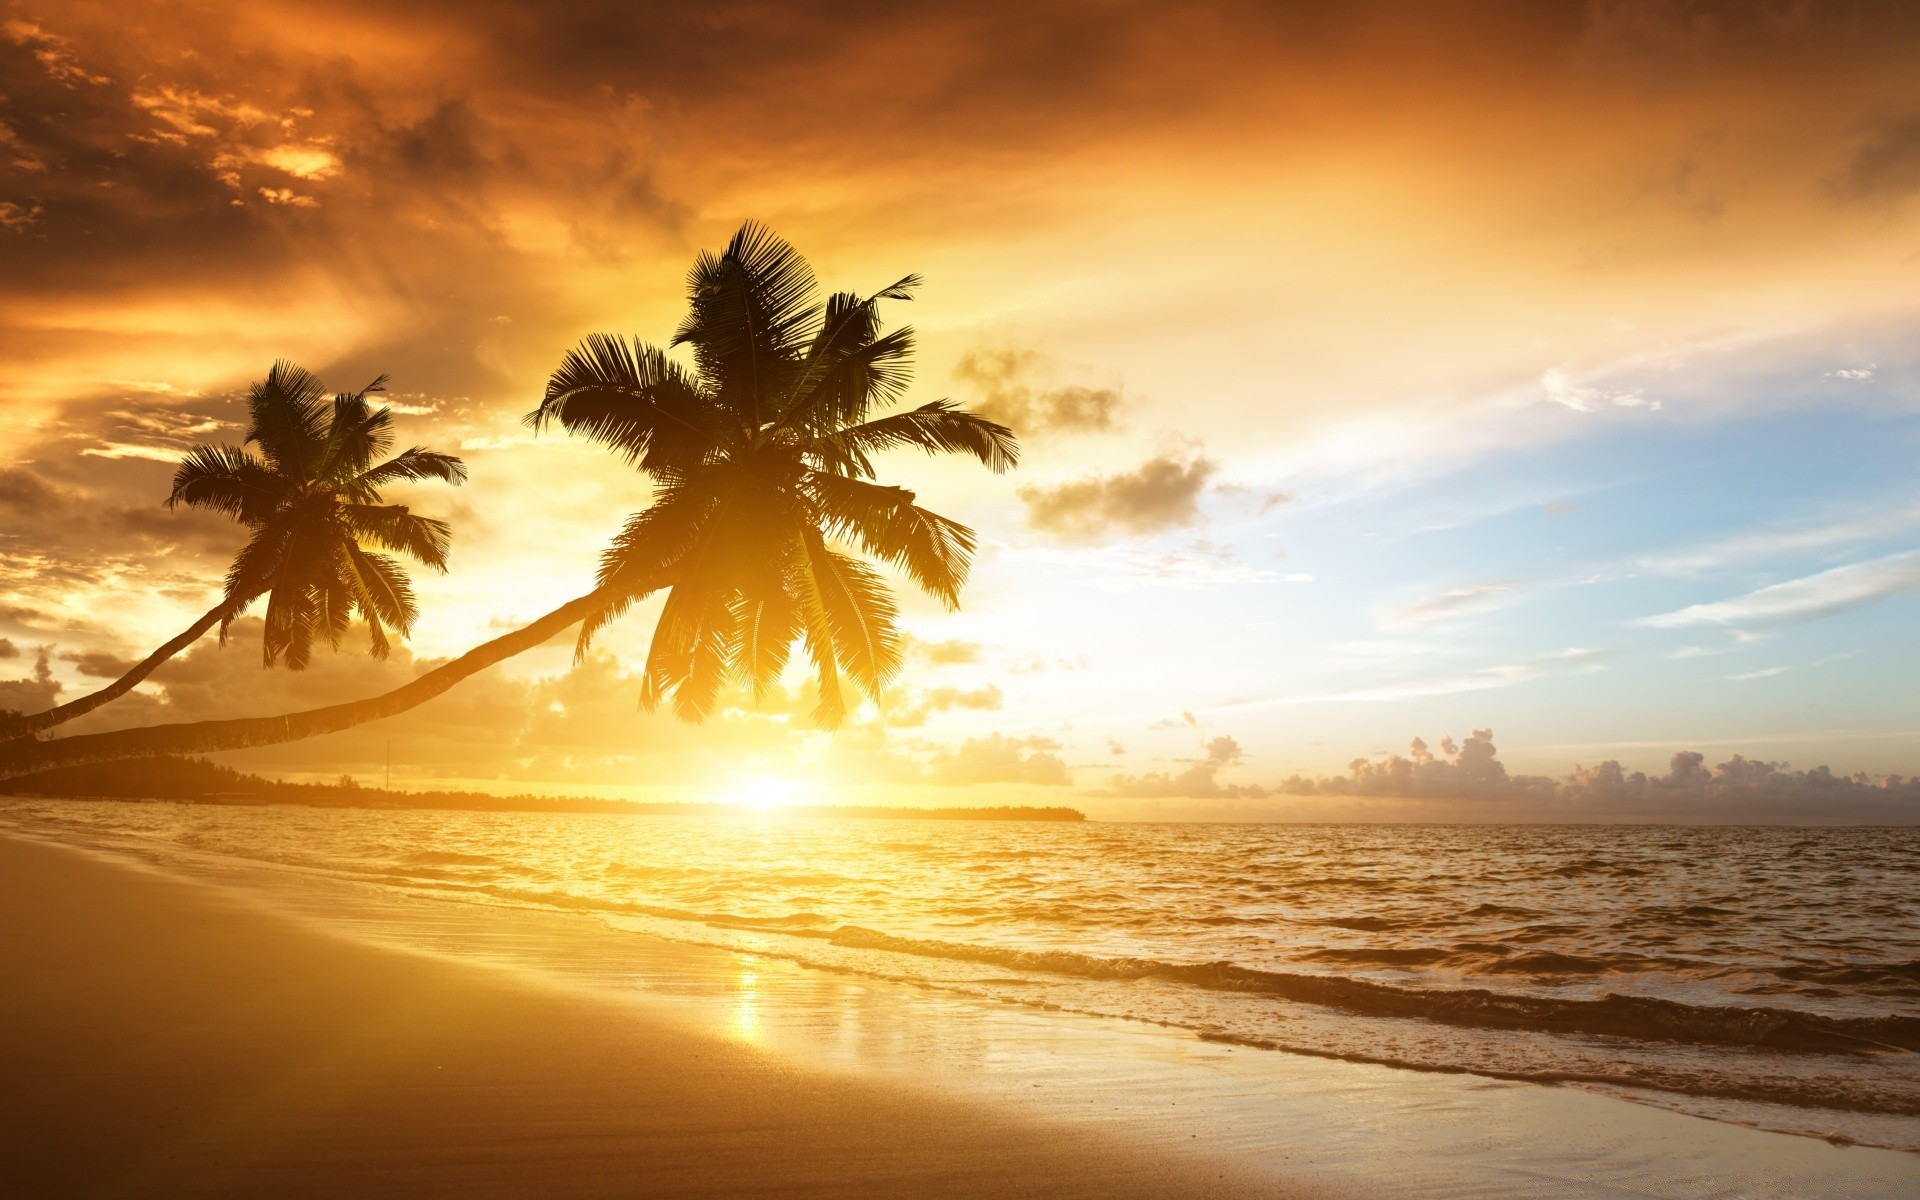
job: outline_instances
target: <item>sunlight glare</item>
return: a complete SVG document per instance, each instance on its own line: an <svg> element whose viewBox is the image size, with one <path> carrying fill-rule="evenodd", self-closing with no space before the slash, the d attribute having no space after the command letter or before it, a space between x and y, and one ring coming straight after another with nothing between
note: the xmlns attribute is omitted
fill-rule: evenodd
<svg viewBox="0 0 1920 1200"><path fill-rule="evenodd" d="M739 782L728 795L724 803L760 811L765 811L794 805L802 802L806 791L805 786L796 781L771 777L757 777Z"/></svg>

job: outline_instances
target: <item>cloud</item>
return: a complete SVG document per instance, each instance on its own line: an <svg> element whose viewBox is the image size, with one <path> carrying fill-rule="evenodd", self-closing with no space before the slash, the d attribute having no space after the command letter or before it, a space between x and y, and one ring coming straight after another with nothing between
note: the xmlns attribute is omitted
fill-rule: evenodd
<svg viewBox="0 0 1920 1200"><path fill-rule="evenodd" d="M1057 433L1096 433L1114 430L1122 399L1117 389L1076 386L1037 388L1033 378L1050 372L1043 358L1031 350L976 350L962 357L952 372L955 378L976 388L980 398L969 407L1010 427L1023 436Z"/></svg>
<svg viewBox="0 0 1920 1200"><path fill-rule="evenodd" d="M1291 698L1292 703L1323 701L1342 702L1370 702L1393 701L1504 688L1530 682L1549 673L1540 666L1529 664L1510 664L1461 671L1385 684L1364 686Z"/></svg>
<svg viewBox="0 0 1920 1200"><path fill-rule="evenodd" d="M1828 182L1835 195L1844 200L1856 202L1883 199L1900 199L1920 189L1920 113L1875 120L1861 130L1854 152L1844 168Z"/></svg>
<svg viewBox="0 0 1920 1200"><path fill-rule="evenodd" d="M960 665L976 663L980 660L982 648L979 644L961 639L950 639L934 642L916 641L912 650L930 665Z"/></svg>
<svg viewBox="0 0 1920 1200"><path fill-rule="evenodd" d="M1786 666L1776 666L1725 676L1726 681L1748 681L1773 677L1786 673L1793 668Z"/></svg>
<svg viewBox="0 0 1920 1200"><path fill-rule="evenodd" d="M924 724L930 715L959 709L983 711L999 711L1003 704L1003 695L998 686L989 684L975 689L965 689L948 686L935 687L918 693L906 708L886 712L886 725L896 727L909 727Z"/></svg>
<svg viewBox="0 0 1920 1200"><path fill-rule="evenodd" d="M134 665L133 661L103 652L70 652L59 655L62 659L74 663L79 673L86 677L111 680L119 678Z"/></svg>
<svg viewBox="0 0 1920 1200"><path fill-rule="evenodd" d="M1479 614L1497 607L1521 586L1517 581L1499 580L1457 587L1407 606L1389 615L1389 623L1401 626L1419 626L1437 624Z"/></svg>
<svg viewBox="0 0 1920 1200"><path fill-rule="evenodd" d="M1600 387L1577 383L1564 371L1557 368L1545 371L1541 378L1541 386L1548 400L1579 412L1593 412L1605 407L1620 408L1643 408L1656 412L1663 406L1659 400L1646 400L1642 389L1636 388L1610 391Z"/></svg>
<svg viewBox="0 0 1920 1200"><path fill-rule="evenodd" d="M1204 518L1197 501L1218 468L1212 461L1199 456L1183 461L1168 454L1149 459L1132 471L1106 476L1096 476L1051 486L1034 485L1021 487L1017 493L1026 504L1028 526L1068 541L1095 542L1120 534L1143 535L1194 525Z"/></svg>
<svg viewBox="0 0 1920 1200"><path fill-rule="evenodd" d="M38 203L24 204L12 201L0 201L0 227L12 233L23 234L36 223L44 212L44 207Z"/></svg>
<svg viewBox="0 0 1920 1200"><path fill-rule="evenodd" d="M1711 768L1699 751L1674 752L1664 777L1626 771L1616 759L1589 767L1576 764L1565 778L1511 775L1498 759L1491 729L1481 729L1462 742L1442 738L1437 756L1422 739L1414 738L1409 754L1354 760L1346 774L1312 778L1294 774L1269 791L1272 796L1362 797L1385 801L1456 802L1451 809L1410 804L1402 814L1424 811L1456 816L1522 813L1534 820L1597 821L1674 821L1696 823L1920 823L1920 780L1900 776L1838 775L1825 766L1793 771L1788 764L1755 761L1738 754Z"/></svg>
<svg viewBox="0 0 1920 1200"><path fill-rule="evenodd" d="M1643 557L1638 564L1642 569L1668 574L1688 575L1737 561L1805 551L1828 549L1842 543L1868 541L1904 531L1920 524L1920 505L1904 505L1800 529L1772 530L1743 534L1676 553Z"/></svg>
<svg viewBox="0 0 1920 1200"><path fill-rule="evenodd" d="M1551 780L1527 776L1512 777L1498 758L1491 728L1473 730L1464 742L1457 742L1449 735L1441 739L1437 756L1422 738L1413 738L1408 755L1388 755L1376 760L1354 759L1346 775L1314 779L1296 775L1280 783L1276 790L1284 794L1394 797L1414 799L1459 798L1537 798L1552 794L1555 786Z"/></svg>
<svg viewBox="0 0 1920 1200"><path fill-rule="evenodd" d="M927 776L930 782L952 786L967 786L996 783L1025 783L1054 786L1071 784L1071 779L1064 760L1057 754L1060 744L1050 739L1037 737L1015 738L996 732L985 738L967 739L958 748L938 750L927 763Z"/></svg>
<svg viewBox="0 0 1920 1200"><path fill-rule="evenodd" d="M1241 762L1244 756L1239 744L1233 737L1220 736L1207 740L1200 758L1188 760L1185 769L1176 773L1158 772L1139 775L1116 775L1109 778L1106 793L1130 798L1259 799L1268 794L1265 788L1248 785L1222 784L1217 777L1220 772ZM1121 753L1117 743L1110 743L1111 753Z"/></svg>
<svg viewBox="0 0 1920 1200"><path fill-rule="evenodd" d="M1692 605L1675 611L1641 619L1638 623L1651 628L1677 628L1707 624L1785 624L1829 617L1905 593L1920 590L1920 551L1909 551L1841 567L1762 588L1730 600Z"/></svg>
<svg viewBox="0 0 1920 1200"><path fill-rule="evenodd" d="M1920 780L1895 775L1875 777L1859 772L1840 776L1824 765L1805 770L1792 770L1788 764L1752 760L1738 754L1709 769L1699 751L1675 752L1665 776L1650 777L1642 772L1626 772L1617 761L1607 760L1591 768L1576 766L1560 791L1563 805L1579 812L1604 813L1616 819L1670 819L1724 823L1759 822L1810 823L1912 823L1920 820Z"/></svg>
<svg viewBox="0 0 1920 1200"><path fill-rule="evenodd" d="M52 675L48 651L43 647L37 655L32 675L18 679L0 680L0 713L30 713L53 707L63 687Z"/></svg>

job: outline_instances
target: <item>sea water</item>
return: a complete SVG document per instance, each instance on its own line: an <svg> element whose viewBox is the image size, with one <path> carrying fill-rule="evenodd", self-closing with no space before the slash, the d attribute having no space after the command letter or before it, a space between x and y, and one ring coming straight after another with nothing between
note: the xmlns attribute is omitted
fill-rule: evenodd
<svg viewBox="0 0 1920 1200"><path fill-rule="evenodd" d="M1414 1068L1575 1085L1778 1129L1920 1150L1920 829L1035 823L821 818L740 812L701 816L380 811L15 799L0 801L0 826L145 856L241 862L469 904L567 910L632 933L777 957L827 971L879 977L1021 1005L1153 1022L1228 1044Z"/></svg>

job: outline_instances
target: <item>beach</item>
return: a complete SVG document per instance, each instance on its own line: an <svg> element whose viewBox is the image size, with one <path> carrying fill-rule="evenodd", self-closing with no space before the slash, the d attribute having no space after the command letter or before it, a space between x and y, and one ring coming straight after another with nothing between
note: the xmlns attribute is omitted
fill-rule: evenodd
<svg viewBox="0 0 1920 1200"><path fill-rule="evenodd" d="M578 916L387 898L352 919L355 893L337 886L273 893L271 879L154 866L9 835L0 839L0 912L6 1157L31 1196L457 1196L816 1195L967 1196L1712 1195L1901 1196L1920 1186L1920 1157L1747 1129L1572 1089L1361 1065L1225 1046L1140 1023L976 1004L871 980L852 983L800 966L654 942ZM574 968L531 968L556 945L576 946Z"/></svg>
<svg viewBox="0 0 1920 1200"><path fill-rule="evenodd" d="M60 848L0 838L0 908L5 950L0 1005L5 1157L13 1196L744 1196L765 1195L1020 1196L1324 1195L1323 1191L1226 1176L1218 1165L1129 1153L1122 1147L885 1086L795 1070L775 1058L649 1020L631 1007L518 981L503 974L348 944L237 905L207 889L113 867Z"/></svg>

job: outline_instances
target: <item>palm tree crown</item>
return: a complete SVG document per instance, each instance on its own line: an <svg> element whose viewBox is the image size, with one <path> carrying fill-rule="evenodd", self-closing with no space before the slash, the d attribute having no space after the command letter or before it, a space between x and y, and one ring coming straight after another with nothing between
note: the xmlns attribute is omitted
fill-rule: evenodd
<svg viewBox="0 0 1920 1200"><path fill-rule="evenodd" d="M758 224L747 223L719 256L703 253L688 275L690 310L672 342L692 349L691 371L639 340L593 334L565 357L528 422L537 429L551 423L606 444L654 481L654 503L629 519L601 558L598 595L605 601L582 623L580 654L598 629L656 590L668 592L643 674L641 702L649 711L669 696L676 715L697 722L710 712L728 680L751 681L757 697L781 676L795 641L804 643L819 681L818 722L831 729L848 711L841 676L873 697L901 666L902 644L892 590L857 551L901 570L923 590L955 608L976 544L970 528L916 505L914 492L876 482L873 455L894 446L972 455L997 474L1015 465L1019 450L1012 430L942 400L877 418L871 414L900 400L910 380L911 328L882 332L878 302L907 299L920 280L912 275L867 297L841 292L818 302L812 269L792 247Z"/></svg>
<svg viewBox="0 0 1920 1200"><path fill-rule="evenodd" d="M418 614L409 576L396 558L367 547L375 545L444 572L450 541L449 525L382 501L381 489L393 483L431 479L457 485L467 477L460 459L415 446L381 462L393 444L391 411L368 403L368 394L384 390L384 375L357 393L336 395L329 406L322 382L300 367L281 360L249 394L250 423L244 445L200 446L188 453L176 473L168 505L185 504L226 514L251 530L251 538L234 560L225 582L220 634L259 596L268 595L263 653L266 666L281 660L292 670L306 667L316 635L336 648L355 614L366 620L374 656L384 658L389 649L386 627L407 634Z"/></svg>

